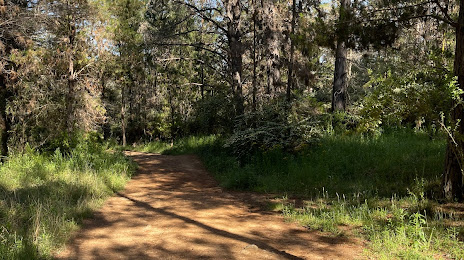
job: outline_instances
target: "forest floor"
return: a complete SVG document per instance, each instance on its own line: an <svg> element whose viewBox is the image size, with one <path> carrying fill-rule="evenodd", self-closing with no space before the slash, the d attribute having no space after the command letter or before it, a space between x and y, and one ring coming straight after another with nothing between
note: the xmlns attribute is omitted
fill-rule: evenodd
<svg viewBox="0 0 464 260"><path fill-rule="evenodd" d="M92 218L84 221L82 229L78 231L68 243L67 247L56 255L56 259L356 259L363 258L363 241L349 236L334 236L316 231L306 229L295 223L285 222L283 217L277 212L268 209L264 206L272 197L250 193L227 192L221 189L196 156L190 155L170 156L136 152L126 152L139 164L138 173L127 185L125 190L110 198L100 210L96 212Z"/></svg>

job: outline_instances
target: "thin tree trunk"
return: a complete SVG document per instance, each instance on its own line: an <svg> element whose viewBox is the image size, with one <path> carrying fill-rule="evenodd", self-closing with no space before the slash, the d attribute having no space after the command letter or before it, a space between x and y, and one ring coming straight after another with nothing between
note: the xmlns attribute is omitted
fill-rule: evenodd
<svg viewBox="0 0 464 260"><path fill-rule="evenodd" d="M135 81L134 80L131 72L131 68L129 67L127 71L129 72L127 74L129 79L128 92L128 107L129 105L128 112L128 123L131 127L132 126L134 119L135 114L134 111L134 95L133 86ZM131 137L131 133L129 133L129 137Z"/></svg>
<svg viewBox="0 0 464 260"><path fill-rule="evenodd" d="M74 96L76 81L74 70L74 56L73 54L74 48L75 30L73 26L69 25L70 26L68 38L69 38L69 45L68 49L69 55L68 71L67 84L68 89L66 96L65 104L66 108L65 129L69 135L73 130L73 112L74 108L73 106L74 100Z"/></svg>
<svg viewBox="0 0 464 260"><path fill-rule="evenodd" d="M8 155L9 154L8 147L10 124L6 111L7 100L11 94L9 92L7 88L6 82L5 75L0 75L0 140L1 144L0 146L1 152L1 162L5 162Z"/></svg>
<svg viewBox="0 0 464 260"><path fill-rule="evenodd" d="M204 99L205 83L204 66L206 61L205 56L205 51L202 49L199 51L201 56L200 62L201 70L201 81L200 92L201 100L203 101ZM203 35L204 20L202 19L200 26L200 45L203 46L204 44L203 37L204 33ZM204 7L204 2L200 1L202 10Z"/></svg>
<svg viewBox="0 0 464 260"><path fill-rule="evenodd" d="M202 63L201 66L201 84L200 89L201 95L201 99L204 100L204 89L205 85L204 68L204 63Z"/></svg>
<svg viewBox="0 0 464 260"><path fill-rule="evenodd" d="M126 130L125 111L125 87L122 87L121 94L121 121L122 139L122 145L125 146L127 145L126 138Z"/></svg>
<svg viewBox="0 0 464 260"><path fill-rule="evenodd" d="M267 78L266 77L267 81L266 88L266 93L268 96L268 100L272 99L271 98L271 76L270 69L268 66L266 72Z"/></svg>
<svg viewBox="0 0 464 260"><path fill-rule="evenodd" d="M155 76L154 80L153 91L152 95L157 96L158 92L157 94L158 80L158 72L156 71L156 67L155 69Z"/></svg>
<svg viewBox="0 0 464 260"><path fill-rule="evenodd" d="M288 77L286 95L286 99L289 104L291 100L291 92L293 88L294 80L294 74L293 70L294 62L294 44L292 38L295 32L296 22L296 14L297 16L296 7L296 0L293 0L292 9L292 10L291 33L289 38L290 42L290 59L288 65Z"/></svg>
<svg viewBox="0 0 464 260"><path fill-rule="evenodd" d="M171 125L170 129L171 133L171 146L172 148L173 141L175 137L174 135L175 121L174 115L175 111L174 105L173 102L173 95L172 90L169 86L168 91L168 100L170 108L170 113Z"/></svg>
<svg viewBox="0 0 464 260"><path fill-rule="evenodd" d="M101 87L101 99L103 103L105 102L107 98L106 94L106 74L104 71L101 75L100 81ZM106 119L102 126L104 140L107 140L110 136L111 132L111 128L109 123Z"/></svg>
<svg viewBox="0 0 464 260"><path fill-rule="evenodd" d="M141 122L139 125L141 129L138 129L143 131L141 133L145 139L146 135L147 137L146 125L147 127L147 123L148 103L148 99L147 99L149 92L149 87L148 89L149 84L147 78L145 78L144 81L144 88L140 91L144 91L141 94L141 98L142 102L139 102L138 109L138 111L141 115Z"/></svg>
<svg viewBox="0 0 464 260"><path fill-rule="evenodd" d="M74 100L74 96L76 81L74 77L74 64L72 56L69 59L69 67L67 84L68 90L66 96L66 111L65 128L69 135L74 130L73 127L73 113L74 105L73 107Z"/></svg>
<svg viewBox="0 0 464 260"><path fill-rule="evenodd" d="M337 34L338 34L335 65L334 76L333 88L332 95L332 112L345 111L346 107L347 87L347 74L347 55L346 40L345 31L344 33L340 25L348 26L345 22L347 13L350 6L350 0L340 0L340 9L339 26Z"/></svg>
<svg viewBox="0 0 464 260"><path fill-rule="evenodd" d="M443 176L443 190L445 198L449 200L455 200L462 201L464 196L463 181L463 174L464 148L464 107L461 102L457 103L455 101L451 115L452 122L458 124L456 130L453 135L448 137L448 141L445 164L445 170ZM455 74L458 78L458 87L462 90L464 90L464 1L460 1L460 8L458 22L456 28L456 38L455 61L454 68ZM461 95L461 100L464 100L464 95Z"/></svg>
<svg viewBox="0 0 464 260"><path fill-rule="evenodd" d="M256 24L256 19L257 13L255 0L252 1L253 9L253 45L252 49L253 61L253 67L252 88L252 109L255 113L256 110L256 106L257 86L257 66L256 51L257 45Z"/></svg>
<svg viewBox="0 0 464 260"><path fill-rule="evenodd" d="M72 21L72 17L69 13L70 12L71 4L69 0L66 3L66 9L68 14L66 19L68 30L67 35L69 43L68 44L68 49L67 49L69 57L68 65L67 92L65 102L65 131L70 135L74 129L74 120L73 116L74 110L74 99L76 83L76 76L74 70L74 53L73 55L75 45L76 33L76 28Z"/></svg>

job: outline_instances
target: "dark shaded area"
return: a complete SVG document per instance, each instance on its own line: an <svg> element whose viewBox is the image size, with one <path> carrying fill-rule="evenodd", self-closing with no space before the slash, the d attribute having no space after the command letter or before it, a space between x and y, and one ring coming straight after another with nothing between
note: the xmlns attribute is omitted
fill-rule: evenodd
<svg viewBox="0 0 464 260"><path fill-rule="evenodd" d="M257 245L260 248L268 251L282 256L286 259L302 259L302 258L292 255L284 251L281 251L261 241L259 241L242 236L212 227L202 223L186 217L158 208L153 208L150 204L139 201L129 197L121 193L117 193L117 195L125 198L133 202L137 207L141 207L147 210L171 217L179 219L187 223L192 224L199 227L204 229L216 235L219 235L228 238L241 241L245 243Z"/></svg>

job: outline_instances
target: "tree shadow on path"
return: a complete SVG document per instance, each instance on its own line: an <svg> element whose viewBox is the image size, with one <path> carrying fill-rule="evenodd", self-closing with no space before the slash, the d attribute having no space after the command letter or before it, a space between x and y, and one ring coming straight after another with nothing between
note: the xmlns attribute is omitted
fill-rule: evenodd
<svg viewBox="0 0 464 260"><path fill-rule="evenodd" d="M129 197L123 194L118 192L117 195L121 197L125 198L133 202L136 206L164 215L181 220L185 222L196 226L206 230L216 235L240 241L249 244L253 244L262 249L284 257L286 259L299 260L304 259L288 253L284 251L281 251L260 241L259 241L242 236L212 227L202 223L186 217L167 211L163 209L153 207L149 204Z"/></svg>

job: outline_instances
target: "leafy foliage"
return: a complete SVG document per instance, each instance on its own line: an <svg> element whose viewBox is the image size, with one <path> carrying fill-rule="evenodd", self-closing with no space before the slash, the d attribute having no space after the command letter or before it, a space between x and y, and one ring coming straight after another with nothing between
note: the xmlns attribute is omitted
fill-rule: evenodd
<svg viewBox="0 0 464 260"><path fill-rule="evenodd" d="M441 118L440 114L444 114L448 118L453 98L458 89L455 83L456 80L453 74L453 70L446 64L451 64L449 54L436 49L429 52L428 56L418 64L412 66L407 62L400 62L393 60L386 60L382 59L383 63L380 63L378 68L369 70L369 80L364 86L373 90L361 102L360 114L363 118L360 129L362 131L382 126L384 127L401 126L414 127L418 129L428 129L435 132L440 126Z"/></svg>

